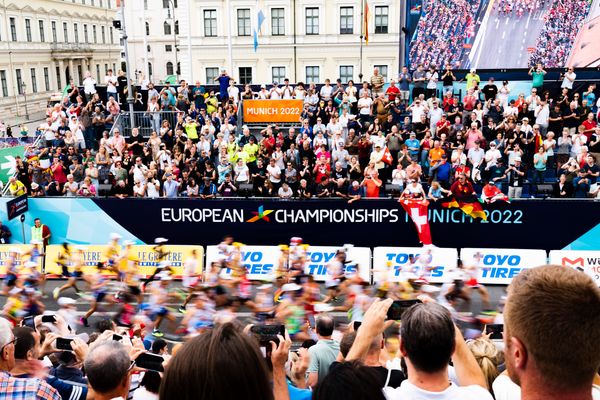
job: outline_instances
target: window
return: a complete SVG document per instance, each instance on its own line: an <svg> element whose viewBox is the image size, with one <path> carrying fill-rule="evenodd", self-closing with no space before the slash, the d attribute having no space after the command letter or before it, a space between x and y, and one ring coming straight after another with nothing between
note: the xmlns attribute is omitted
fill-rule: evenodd
<svg viewBox="0 0 600 400"><path fill-rule="evenodd" d="M49 69L48 67L44 67L43 69L44 73L44 77L45 91L50 91L50 82L49 73Z"/></svg>
<svg viewBox="0 0 600 400"><path fill-rule="evenodd" d="M217 25L216 10L204 10L204 37L217 37Z"/></svg>
<svg viewBox="0 0 600 400"><path fill-rule="evenodd" d="M17 90L19 95L22 95L23 93L23 84L21 72L21 69L16 69L16 76Z"/></svg>
<svg viewBox="0 0 600 400"><path fill-rule="evenodd" d="M104 66L104 74L107 75L108 73L108 68L109 70L108 64L105 63Z"/></svg>
<svg viewBox="0 0 600 400"><path fill-rule="evenodd" d="M31 24L31 20L29 19L25 19L26 37L27 42L32 42L32 37Z"/></svg>
<svg viewBox="0 0 600 400"><path fill-rule="evenodd" d="M88 25L86 24L84 24L84 43L89 43L88 30Z"/></svg>
<svg viewBox="0 0 600 400"><path fill-rule="evenodd" d="M149 74L148 79L152 79L151 78L153 74L153 70L152 63L148 63L148 72Z"/></svg>
<svg viewBox="0 0 600 400"><path fill-rule="evenodd" d="M79 37L78 24L75 23L74 26L74 37L75 43L79 43Z"/></svg>
<svg viewBox="0 0 600 400"><path fill-rule="evenodd" d="M80 85L83 81L83 74L82 65L77 65L78 77L78 81Z"/></svg>
<svg viewBox="0 0 600 400"><path fill-rule="evenodd" d="M55 73L56 71L57 85L59 90L63 89L62 88L61 75L61 69L57 65Z"/></svg>
<svg viewBox="0 0 600 400"><path fill-rule="evenodd" d="M172 52L173 48L172 50L172 45L168 44L166 45L165 46L165 51L168 52Z"/></svg>
<svg viewBox="0 0 600 400"><path fill-rule="evenodd" d="M165 35L171 35L171 26L166 20L163 25L163 30Z"/></svg>
<svg viewBox="0 0 600 400"><path fill-rule="evenodd" d="M98 64L96 64L96 70L97 82L100 82L101 81L100 72L100 65Z"/></svg>
<svg viewBox="0 0 600 400"><path fill-rule="evenodd" d="M52 21L51 24L52 35L52 39L53 43L57 43L57 30L56 21Z"/></svg>
<svg viewBox="0 0 600 400"><path fill-rule="evenodd" d="M272 35L275 36L285 35L285 31L284 10L283 8L272 8L271 11L271 27Z"/></svg>
<svg viewBox="0 0 600 400"><path fill-rule="evenodd" d="M388 34L388 6L375 6L375 34Z"/></svg>
<svg viewBox="0 0 600 400"><path fill-rule="evenodd" d="M307 66L306 69L306 83L318 83L320 79L320 68L317 66Z"/></svg>
<svg viewBox="0 0 600 400"><path fill-rule="evenodd" d="M149 45L147 45L147 52L150 53L151 51L151 46Z"/></svg>
<svg viewBox="0 0 600 400"><path fill-rule="evenodd" d="M174 73L173 63L171 62L167 62L166 67L166 74L169 75L173 75Z"/></svg>
<svg viewBox="0 0 600 400"><path fill-rule="evenodd" d="M6 72L5 70L1 70L0 73L0 80L2 88L2 93L4 97L7 97L8 95L8 88Z"/></svg>
<svg viewBox="0 0 600 400"><path fill-rule="evenodd" d="M252 83L252 68L250 67L240 67L239 70L239 74L240 84L244 84L243 85Z"/></svg>
<svg viewBox="0 0 600 400"><path fill-rule="evenodd" d="M148 0L144 0L144 10L148 10Z"/></svg>
<svg viewBox="0 0 600 400"><path fill-rule="evenodd" d="M145 22L145 28L147 37L148 36L150 35L150 26L148 22Z"/></svg>
<svg viewBox="0 0 600 400"><path fill-rule="evenodd" d="M171 7L170 6L169 0L163 0L162 3L163 4L163 8L167 9Z"/></svg>
<svg viewBox="0 0 600 400"><path fill-rule="evenodd" d="M353 76L354 68L353 66L343 65L341 66L340 67L340 78L343 83L347 83L349 80L353 80Z"/></svg>
<svg viewBox="0 0 600 400"><path fill-rule="evenodd" d="M214 67L208 67L210 68L206 68L206 84L214 84L214 80L218 77L219 73L219 72L218 68Z"/></svg>
<svg viewBox="0 0 600 400"><path fill-rule="evenodd" d="M101 26L101 31L102 43L105 44L106 44L105 27L103 26Z"/></svg>
<svg viewBox="0 0 600 400"><path fill-rule="evenodd" d="M64 22L63 25L63 34L64 42L67 43L69 42L68 35L68 26L66 22Z"/></svg>
<svg viewBox="0 0 600 400"><path fill-rule="evenodd" d="M282 66L274 66L276 67L272 67L272 81L275 82L282 83L285 78L286 68Z"/></svg>
<svg viewBox="0 0 600 400"><path fill-rule="evenodd" d="M387 82L388 72L388 66L386 65L374 65L374 68L378 68L380 74L383 76L385 82L386 80Z"/></svg>
<svg viewBox="0 0 600 400"><path fill-rule="evenodd" d="M36 68L32 68L30 69L31 83L31 87L32 93L36 93L38 89L37 86Z"/></svg>
<svg viewBox="0 0 600 400"><path fill-rule="evenodd" d="M98 26L94 25L93 24L92 29L93 43L97 43L97 27Z"/></svg>
<svg viewBox="0 0 600 400"><path fill-rule="evenodd" d="M13 17L11 17L9 21L10 25L11 36L11 40L16 42L17 40L16 21L17 20Z"/></svg>
<svg viewBox="0 0 600 400"><path fill-rule="evenodd" d="M38 22L39 28L40 42L45 42L45 35L44 22L43 20L39 20Z"/></svg>
<svg viewBox="0 0 600 400"><path fill-rule="evenodd" d="M238 36L250 36L251 27L250 26L250 9L238 9L237 12L238 32Z"/></svg>
<svg viewBox="0 0 600 400"><path fill-rule="evenodd" d="M306 8L306 35L319 35L319 9L315 7Z"/></svg>
<svg viewBox="0 0 600 400"><path fill-rule="evenodd" d="M112 27L109 27L110 35L110 40L111 44L114 44L114 36L113 34L114 32Z"/></svg>
<svg viewBox="0 0 600 400"><path fill-rule="evenodd" d="M353 7L340 7L340 34L353 34Z"/></svg>
<svg viewBox="0 0 600 400"><path fill-rule="evenodd" d="M176 35L179 35L179 21L175 21L174 30Z"/></svg>

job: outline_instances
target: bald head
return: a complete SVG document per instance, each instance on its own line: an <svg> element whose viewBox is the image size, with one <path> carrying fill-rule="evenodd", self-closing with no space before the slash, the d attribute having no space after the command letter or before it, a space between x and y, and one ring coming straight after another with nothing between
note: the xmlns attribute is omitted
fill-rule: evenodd
<svg viewBox="0 0 600 400"><path fill-rule="evenodd" d="M121 343L114 341L107 341L92 347L84 363L84 366L87 373L89 383L95 392L103 394L117 394L122 390L123 386L127 389L128 383L128 373L131 362L128 354L125 348Z"/></svg>

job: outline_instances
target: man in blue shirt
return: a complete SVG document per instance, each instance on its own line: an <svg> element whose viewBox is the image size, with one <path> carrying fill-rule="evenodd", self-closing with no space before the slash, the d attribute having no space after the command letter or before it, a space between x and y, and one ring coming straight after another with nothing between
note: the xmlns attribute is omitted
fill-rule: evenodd
<svg viewBox="0 0 600 400"><path fill-rule="evenodd" d="M437 180L443 188L448 189L449 187L449 183L451 171L451 165L447 161L447 155L443 154L441 157L441 161L435 170L433 180Z"/></svg>
<svg viewBox="0 0 600 400"><path fill-rule="evenodd" d="M228 94L227 89L228 89L231 78L227 73L225 69L221 69L221 74L214 80L219 82L219 96L220 100L224 103L228 100Z"/></svg>
<svg viewBox="0 0 600 400"><path fill-rule="evenodd" d="M419 140L416 139L416 133L414 132L410 132L409 139L405 141L406 146L408 147L409 153L413 159L418 159L420 144Z"/></svg>
<svg viewBox="0 0 600 400"><path fill-rule="evenodd" d="M178 182L173 180L173 176L172 173L168 172L165 175L166 179L167 178L163 185L163 196L166 198L176 198L178 192L179 184Z"/></svg>

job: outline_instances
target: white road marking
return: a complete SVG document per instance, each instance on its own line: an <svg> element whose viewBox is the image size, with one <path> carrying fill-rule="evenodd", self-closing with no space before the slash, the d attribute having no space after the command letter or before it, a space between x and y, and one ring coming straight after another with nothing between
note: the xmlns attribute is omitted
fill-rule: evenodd
<svg viewBox="0 0 600 400"><path fill-rule="evenodd" d="M505 39L506 33L506 31L503 31L502 35L502 39Z"/></svg>

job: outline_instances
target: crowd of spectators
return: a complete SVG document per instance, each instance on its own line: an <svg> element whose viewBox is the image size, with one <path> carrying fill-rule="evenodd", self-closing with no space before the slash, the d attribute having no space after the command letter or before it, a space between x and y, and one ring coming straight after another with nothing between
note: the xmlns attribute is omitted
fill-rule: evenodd
<svg viewBox="0 0 600 400"><path fill-rule="evenodd" d="M546 0L499 0L495 5L497 11L499 15L506 16L515 16L520 17L527 13L532 13L539 9L543 9L545 5Z"/></svg>
<svg viewBox="0 0 600 400"><path fill-rule="evenodd" d="M530 65L534 65L540 63L547 67L556 68L560 68L564 67L572 49L573 44L578 34L582 27L591 7L592 2L585 0L554 0L551 7L548 12L544 17L544 23L533 52L531 53L529 61Z"/></svg>
<svg viewBox="0 0 600 400"><path fill-rule="evenodd" d="M444 0L426 2L423 14L418 23L415 35L410 44L409 58L412 65L425 64L441 65L448 61L453 65L459 65L465 52L464 43L475 33L476 15L481 4L481 0Z"/></svg>
<svg viewBox="0 0 600 400"><path fill-rule="evenodd" d="M133 315L128 323L100 320L95 329L83 334L68 318L74 313L74 300L62 302L58 313L24 319L14 327L8 320L0 317L0 398L5 399L75 400L96 399L169 400L173 399L226 400L245 398L275 400L309 400L365 399L388 400L424 399L467 400L597 399L600 392L600 347L595 339L600 333L600 290L592 279L582 272L562 266L542 266L524 270L513 279L501 312L494 317L503 329L499 331L478 330L476 336L465 340L454 307L423 294L398 317L390 317L389 310L402 305L360 284L355 296L347 296L354 304L353 324L339 323L326 313L315 313L309 339L300 342L292 329L298 305L315 297L314 282L286 283L275 315L286 320L284 333L269 315L266 326L260 321L247 325L238 318L236 306L226 303L219 305L219 293L210 289L198 294L185 317L195 333L175 344L153 337L143 323L143 311ZM263 284L256 298L245 298L246 304L266 298Z"/></svg>
<svg viewBox="0 0 600 400"><path fill-rule="evenodd" d="M96 93L87 94L92 99L86 103L81 93L73 93L49 110L47 122L40 126L41 147L28 146L25 159L16 158L17 175L8 184L11 195L91 197L101 195L148 198L184 196L205 199L234 196L250 196L309 199L334 197L353 202L362 198L381 197L404 190L412 180L422 185L427 196L430 184L437 182L431 199L440 200L438 186L447 190L461 173L465 174L479 192L488 181L513 198L537 194L537 184L565 182L568 190L558 190L554 195L561 197L598 197L598 157L600 153L600 131L597 125L595 85L582 94L572 90L576 74L571 69L565 76L560 95L543 90L543 70L533 72L535 83L529 94L521 93L516 100L507 101L511 85L505 81L499 89L493 78L484 84L473 69L464 78L468 88L462 99L452 90L457 78L449 65L439 73L432 64L427 71L420 64L412 74L404 68L397 83L393 78L384 91L381 76L376 69L369 82L364 82L359 89L352 83L331 85L328 79L318 91L315 85L292 85L286 80L281 88L274 83L264 98L302 98L304 105L298 125L283 128L273 123L258 131L236 124L237 106L240 99L261 97L248 86L241 93L227 74L217 96L214 90L206 92L200 84L191 87L184 82L176 89L167 84L159 93L150 84L146 117L153 121L152 134L145 138L136 127L126 139L121 133L122 125L113 126L120 106L111 94L106 102ZM412 100L409 101L409 82L413 83ZM442 81L444 90L439 90L438 79Z"/></svg>

